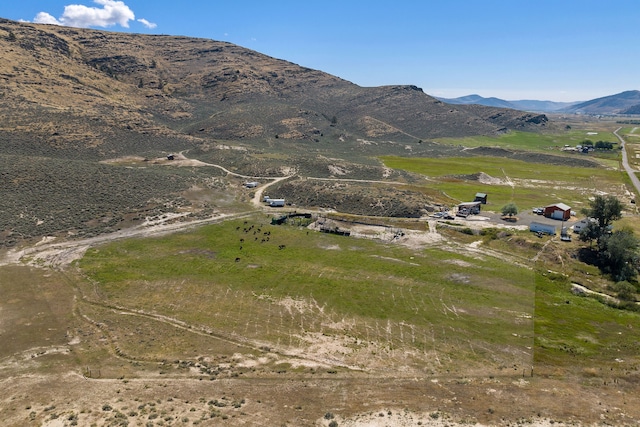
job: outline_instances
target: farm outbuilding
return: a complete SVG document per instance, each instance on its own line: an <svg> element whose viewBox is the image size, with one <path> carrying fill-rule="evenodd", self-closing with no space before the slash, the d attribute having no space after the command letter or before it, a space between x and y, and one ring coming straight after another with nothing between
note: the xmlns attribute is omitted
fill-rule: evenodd
<svg viewBox="0 0 640 427"><path fill-rule="evenodd" d="M481 202L476 201L472 202L468 202L462 203L457 206L457 211L456 215L458 216L465 217L471 215L479 214L481 210Z"/></svg>
<svg viewBox="0 0 640 427"><path fill-rule="evenodd" d="M556 233L556 226L550 224L546 224L537 222L531 222L530 227L530 231L532 232L549 234L550 235L555 235Z"/></svg>
<svg viewBox="0 0 640 427"><path fill-rule="evenodd" d="M544 216L549 218L562 220L566 220L570 219L571 215L571 207L563 203L558 203L551 205L544 207Z"/></svg>
<svg viewBox="0 0 640 427"><path fill-rule="evenodd" d="M482 204L486 204L487 202L487 195L488 194L479 192L480 193L476 193L474 200L474 202L479 202Z"/></svg>

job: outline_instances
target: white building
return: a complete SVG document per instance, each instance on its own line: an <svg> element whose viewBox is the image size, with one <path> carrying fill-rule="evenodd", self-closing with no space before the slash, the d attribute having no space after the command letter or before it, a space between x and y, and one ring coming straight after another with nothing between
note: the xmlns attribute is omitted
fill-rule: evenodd
<svg viewBox="0 0 640 427"><path fill-rule="evenodd" d="M574 233L578 233L579 234L590 222L594 222L596 221L592 218L584 218L577 222L572 226Z"/></svg>

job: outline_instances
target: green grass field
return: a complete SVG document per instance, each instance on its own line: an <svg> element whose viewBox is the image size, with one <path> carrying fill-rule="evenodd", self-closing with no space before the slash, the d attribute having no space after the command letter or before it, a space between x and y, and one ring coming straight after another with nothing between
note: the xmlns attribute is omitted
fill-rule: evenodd
<svg viewBox="0 0 640 427"><path fill-rule="evenodd" d="M154 239L123 241L89 251L80 263L81 268L97 286L103 303L165 315L230 336L242 336L251 340L268 340L272 345L305 346L298 336L307 333L350 336L355 342L374 342L388 351L402 349L414 353L412 364L425 364L425 355L434 353L450 369L460 369L459 359L467 359L473 367L484 365L497 370L505 365L528 363L526 347L531 345L534 278L528 269L490 257L473 257L435 249L415 250L373 241L311 232L296 227L263 225L258 219L247 224L239 220L202 228L195 232Z"/></svg>
<svg viewBox="0 0 640 427"><path fill-rule="evenodd" d="M616 170L604 168L593 168L549 165L495 157L479 157L465 158L463 162L458 158L409 158L388 156L381 158L387 167L409 171L427 176L434 180L425 185L439 190L456 200L469 202L477 192L484 192L490 195L487 209L499 211L506 203L513 202L521 208L526 208L563 201L573 206L586 205L587 200L597 191L608 190L614 193L618 191L622 174ZM468 176L482 172L501 181L501 184L484 184L476 180L464 179Z"/></svg>
<svg viewBox="0 0 640 427"><path fill-rule="evenodd" d="M640 332L637 327L640 316L637 312L632 312L609 307L596 299L572 295L570 291L570 284L565 278L539 275L536 281L535 330L535 364L551 371L571 373L589 376L621 377L632 382L640 381L640 359L637 353L637 347L640 337Z"/></svg>
<svg viewBox="0 0 640 427"><path fill-rule="evenodd" d="M216 336L241 338L243 343L258 343L286 351L311 348L307 336L341 337L344 364L357 352L374 359L382 357L385 364L400 363L439 374L454 373L467 375L480 369L500 375L508 367L538 366L543 373L570 372L590 376L593 369L612 368L612 375L622 375L621 367L633 373L640 369L640 361L634 349L640 337L639 314L612 308L595 299L575 296L570 293L570 277L527 268L528 259L543 246L536 241L527 244L527 234L496 239L488 246L505 254L480 256L449 245L448 251L441 247L414 249L368 240L311 232L299 227L266 225L266 219L257 216L246 223L239 220L208 226L191 232L159 238L121 241L88 251L78 265L90 280L81 286L93 302L168 317L198 330L212 331ZM164 352L178 358L209 351L215 353L216 345L194 344L165 326L158 328L129 324L132 320L110 313L94 314L119 333L122 351L142 357L159 356ZM131 330L146 330L154 339L133 340ZM446 234L455 243L455 232Z"/></svg>
<svg viewBox="0 0 640 427"><path fill-rule="evenodd" d="M514 149L532 151L543 151L556 150L567 145L574 146L580 144L586 140L590 140L594 142L601 140L611 142L616 142L618 141L611 131L604 131L598 130L595 135L589 133L594 129L577 129L559 133L547 134L513 131L497 137L478 136L463 138L439 138L437 142L450 145L462 145L468 147L493 146L498 146L509 149Z"/></svg>

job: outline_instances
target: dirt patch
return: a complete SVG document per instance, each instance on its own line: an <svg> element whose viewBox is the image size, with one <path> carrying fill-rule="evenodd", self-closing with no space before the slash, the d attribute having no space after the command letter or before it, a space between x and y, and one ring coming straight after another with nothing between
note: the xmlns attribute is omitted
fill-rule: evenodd
<svg viewBox="0 0 640 427"><path fill-rule="evenodd" d="M484 184L493 185L506 185L504 180L498 178L492 177L484 172L480 172L478 175L477 179L480 183Z"/></svg>
<svg viewBox="0 0 640 427"><path fill-rule="evenodd" d="M471 281L471 276L464 274L459 273L455 273L451 275L450 274L449 279L457 283L465 284L469 284Z"/></svg>
<svg viewBox="0 0 640 427"><path fill-rule="evenodd" d="M202 249L190 249L188 250L184 250L177 253L180 254L191 254L196 255L203 256L209 259L214 259L216 256L216 252L214 251Z"/></svg>

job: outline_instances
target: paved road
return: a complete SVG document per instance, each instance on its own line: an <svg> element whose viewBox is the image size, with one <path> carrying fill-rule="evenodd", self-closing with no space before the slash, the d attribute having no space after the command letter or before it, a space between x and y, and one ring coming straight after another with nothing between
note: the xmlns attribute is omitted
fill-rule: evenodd
<svg viewBox="0 0 640 427"><path fill-rule="evenodd" d="M629 165L628 160L627 154L626 150L624 146L625 145L625 141L617 132L622 128L620 127L613 132L619 140L621 145L622 157L622 163L623 167L628 174L635 188L637 193L640 194L640 180L639 180L635 170Z"/></svg>

